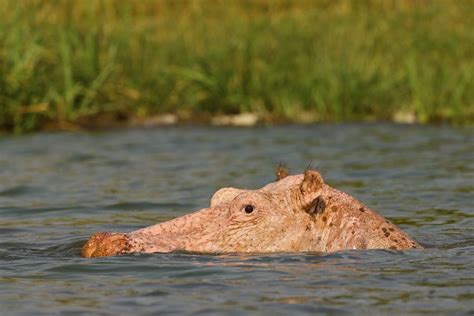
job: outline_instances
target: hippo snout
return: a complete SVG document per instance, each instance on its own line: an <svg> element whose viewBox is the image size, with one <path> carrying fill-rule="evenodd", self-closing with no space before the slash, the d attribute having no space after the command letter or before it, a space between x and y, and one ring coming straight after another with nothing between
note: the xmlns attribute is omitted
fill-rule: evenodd
<svg viewBox="0 0 474 316"><path fill-rule="evenodd" d="M125 234L118 233L104 232L100 232L91 236L91 237L82 248L82 256L87 258L108 256L115 255L128 252L130 245L128 238Z"/></svg>

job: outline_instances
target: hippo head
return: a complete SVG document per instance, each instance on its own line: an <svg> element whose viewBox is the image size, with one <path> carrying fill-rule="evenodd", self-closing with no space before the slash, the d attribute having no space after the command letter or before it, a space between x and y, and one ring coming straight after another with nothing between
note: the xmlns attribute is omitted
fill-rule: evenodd
<svg viewBox="0 0 474 316"><path fill-rule="evenodd" d="M350 248L407 248L419 246L395 226L367 208L351 197L326 185L319 173L313 170L306 170L303 175L288 176L286 171L280 167L277 171L277 181L257 190L246 190L231 188L222 188L213 194L209 207L178 218L129 233L100 233L93 235L83 248L83 256L88 257L106 256L134 252L170 252L179 250L205 253L258 252L332 251ZM368 225L384 225L384 230L376 230L372 235L367 233ZM390 234L400 239L389 238ZM385 230L390 233L386 236Z"/></svg>

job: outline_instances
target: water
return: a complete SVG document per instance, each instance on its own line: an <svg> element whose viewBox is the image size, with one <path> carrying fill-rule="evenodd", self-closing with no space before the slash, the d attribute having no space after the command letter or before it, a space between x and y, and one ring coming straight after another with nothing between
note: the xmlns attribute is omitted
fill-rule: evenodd
<svg viewBox="0 0 474 316"><path fill-rule="evenodd" d="M428 314L473 315L474 306L474 130L446 127L375 125L326 125L307 127L290 126L248 129L226 129L190 127L71 134L63 133L0 138L0 314L128 314L145 315L168 314L265 314L278 315L299 314ZM274 167L284 161L294 173L299 173L311 162L319 168L328 183L351 194L399 225L428 248L422 251L350 251L331 254L207 255L185 253L163 254L139 254L108 258L84 259L79 256L81 246L92 233L105 230L128 231L166 220L206 206L213 191L224 186L257 188L274 179Z"/></svg>

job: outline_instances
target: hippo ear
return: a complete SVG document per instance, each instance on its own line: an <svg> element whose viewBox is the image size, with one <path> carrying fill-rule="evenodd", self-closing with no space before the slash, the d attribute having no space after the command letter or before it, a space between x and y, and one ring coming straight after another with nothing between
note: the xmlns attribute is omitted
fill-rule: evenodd
<svg viewBox="0 0 474 316"><path fill-rule="evenodd" d="M307 211L313 210L315 202L319 198L320 192L324 185L324 181L322 177L318 172L313 170L307 169L304 173L304 178L300 186L300 200L302 204L301 207Z"/></svg>
<svg viewBox="0 0 474 316"><path fill-rule="evenodd" d="M278 181L288 176L289 174L289 170L281 163L280 163L276 170L276 181Z"/></svg>

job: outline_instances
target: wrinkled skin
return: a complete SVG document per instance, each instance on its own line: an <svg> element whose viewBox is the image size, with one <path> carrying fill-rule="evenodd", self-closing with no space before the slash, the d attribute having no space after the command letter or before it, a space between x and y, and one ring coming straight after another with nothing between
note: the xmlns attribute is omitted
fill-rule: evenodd
<svg viewBox="0 0 474 316"><path fill-rule="evenodd" d="M96 257L138 252L170 252L178 250L207 253L245 252L249 253L290 252L332 252L347 249L370 249L383 248L396 249L423 248L399 228L350 196L325 184L320 174L312 170L307 170L304 174L289 176L286 171L280 168L277 172L277 181L257 190L243 190L232 188L224 188L217 191L212 197L209 207L175 219L128 233L98 233L92 236L83 247L82 253L83 257Z"/></svg>

